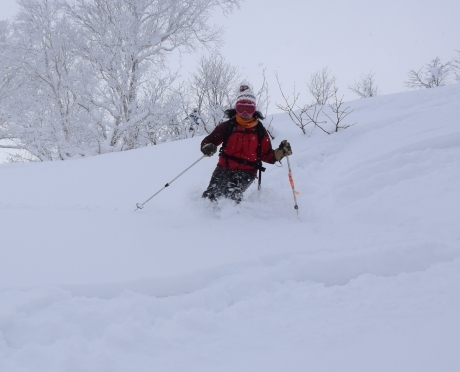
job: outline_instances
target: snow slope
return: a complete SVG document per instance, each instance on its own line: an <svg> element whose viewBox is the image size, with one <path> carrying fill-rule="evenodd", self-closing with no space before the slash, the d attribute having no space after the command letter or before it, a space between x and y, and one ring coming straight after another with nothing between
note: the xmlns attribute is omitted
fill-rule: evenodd
<svg viewBox="0 0 460 372"><path fill-rule="evenodd" d="M200 198L218 159L204 159L149 202L143 210L134 212L136 202L143 202L200 157L198 138L127 152L65 162L0 165L0 371L201 371L418 371L459 372L460 326L460 195L460 84L440 88L385 96L351 102L354 113L348 118L357 125L330 136L317 132L305 137L284 115L274 116L277 140L288 138L293 146L292 169L299 195L300 220L296 215L286 167L267 166L261 193L252 185L242 205L222 201L217 209Z"/></svg>

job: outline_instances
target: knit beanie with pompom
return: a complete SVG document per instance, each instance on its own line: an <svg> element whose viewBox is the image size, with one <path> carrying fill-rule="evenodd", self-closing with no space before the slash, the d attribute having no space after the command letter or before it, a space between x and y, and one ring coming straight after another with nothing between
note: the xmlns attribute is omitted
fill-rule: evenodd
<svg viewBox="0 0 460 372"><path fill-rule="evenodd" d="M253 102L255 106L257 103L256 96L248 85L241 85L239 89L239 92L236 99L235 104L240 101L245 100Z"/></svg>

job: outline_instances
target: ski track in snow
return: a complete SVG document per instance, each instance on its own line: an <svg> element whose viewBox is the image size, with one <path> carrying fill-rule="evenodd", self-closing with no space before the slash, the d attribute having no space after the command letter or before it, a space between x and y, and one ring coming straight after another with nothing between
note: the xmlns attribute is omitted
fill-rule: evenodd
<svg viewBox="0 0 460 372"><path fill-rule="evenodd" d="M319 133L305 136L282 114L272 121L282 136L289 139L295 152L291 159L300 213L298 220L287 178L287 166L270 166L263 177L263 190L259 193L253 185L241 205L222 200L217 206L200 198L217 160L205 159L135 213L135 203L146 199L199 157L199 138L121 153L59 163L1 165L2 192L0 198L1 253L0 270L0 371L306 371L458 371L460 339L460 252L459 209L460 129L458 125L460 85L451 86L350 102L355 111L349 118L357 125L330 136Z"/></svg>

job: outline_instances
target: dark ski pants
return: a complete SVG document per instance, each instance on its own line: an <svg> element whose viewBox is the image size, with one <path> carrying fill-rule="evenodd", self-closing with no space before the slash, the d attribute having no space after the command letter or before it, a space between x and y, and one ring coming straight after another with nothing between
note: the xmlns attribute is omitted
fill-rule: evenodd
<svg viewBox="0 0 460 372"><path fill-rule="evenodd" d="M221 197L229 198L239 203L243 199L243 194L255 179L255 173L248 171L223 169L219 166L217 166L213 173L208 187L204 192L202 196L203 198L207 198L214 201Z"/></svg>

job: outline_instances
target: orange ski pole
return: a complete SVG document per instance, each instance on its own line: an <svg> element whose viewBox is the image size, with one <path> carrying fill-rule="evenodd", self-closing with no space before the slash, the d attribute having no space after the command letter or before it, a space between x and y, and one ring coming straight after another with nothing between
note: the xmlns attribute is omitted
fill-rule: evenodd
<svg viewBox="0 0 460 372"><path fill-rule="evenodd" d="M295 204L294 206L295 210L296 208L297 216L299 216L297 200L296 199L296 194L293 177L292 178L292 173L289 158L289 156L286 156L288 167L288 176L289 180L292 190Z"/></svg>

